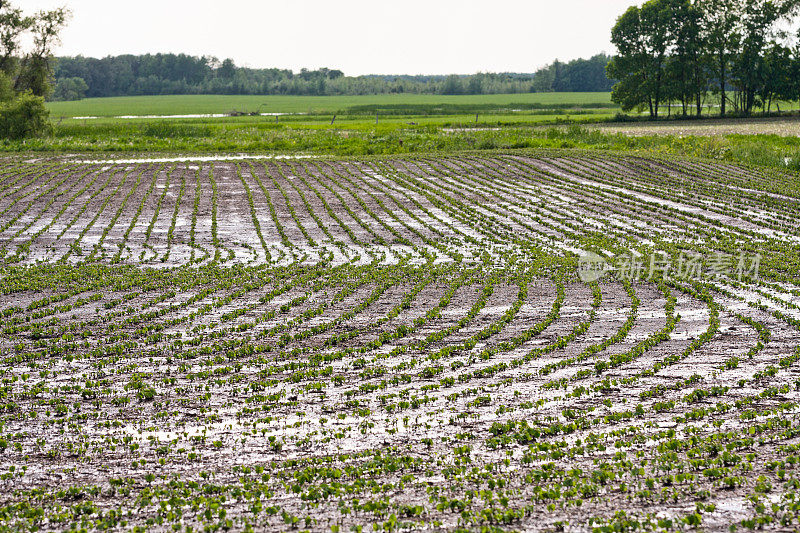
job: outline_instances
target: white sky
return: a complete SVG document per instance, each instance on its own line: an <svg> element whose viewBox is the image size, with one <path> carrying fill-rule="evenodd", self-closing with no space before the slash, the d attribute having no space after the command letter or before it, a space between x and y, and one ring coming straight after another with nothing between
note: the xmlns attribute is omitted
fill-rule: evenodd
<svg viewBox="0 0 800 533"><path fill-rule="evenodd" d="M28 12L65 5L73 10L73 18L63 34L63 44L55 54L100 57L108 55L169 52L232 58L239 66L288 68L292 69L325 67L342 69L347 75L373 74L469 74L481 71L531 72L555 59L568 60L614 50L609 38L614 21L635 1L629 0L270 0L136 0L18 0L14 3Z"/></svg>

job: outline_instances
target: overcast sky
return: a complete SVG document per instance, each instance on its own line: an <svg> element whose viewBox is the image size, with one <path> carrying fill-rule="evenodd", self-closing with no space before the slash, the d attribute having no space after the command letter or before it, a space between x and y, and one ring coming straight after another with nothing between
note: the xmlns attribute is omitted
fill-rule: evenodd
<svg viewBox="0 0 800 533"><path fill-rule="evenodd" d="M531 72L555 59L568 60L614 50L608 38L615 20L633 2L629 0L268 0L138 0L130 3L111 0L18 0L14 3L29 12L67 4L74 16L63 34L63 43L55 54L103 57L107 55L170 52L231 58L240 66L287 68L291 69L328 67L342 69L348 75L371 74L469 74L481 71Z"/></svg>

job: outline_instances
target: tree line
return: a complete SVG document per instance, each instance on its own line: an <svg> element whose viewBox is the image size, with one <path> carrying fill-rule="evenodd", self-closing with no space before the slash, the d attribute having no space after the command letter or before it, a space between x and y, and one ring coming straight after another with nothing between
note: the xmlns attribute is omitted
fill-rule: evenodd
<svg viewBox="0 0 800 533"><path fill-rule="evenodd" d="M99 59L80 56L58 58L55 67L56 90L53 98L66 100L84 97L183 94L264 95L355 95L392 93L441 94L468 94L529 92L531 75L503 74L479 74L472 76L385 76L381 75L347 76L340 70L325 68L314 70L303 69L298 73L285 69L271 68L257 69L237 66L232 59L219 60L208 56L197 57L184 54L148 54L111 56Z"/></svg>
<svg viewBox="0 0 800 533"><path fill-rule="evenodd" d="M605 75L605 68L610 58L604 55L563 63L558 61L531 74L519 73L480 73L472 75L383 75L345 76L341 70L324 68L315 70L302 69L298 74L290 70L273 68L256 69L237 66L231 58L223 61L207 56L198 57L181 54L112 55L101 59L82 57L61 57L56 60L54 70L56 84L53 98L57 100L71 100L87 97L180 94L295 95L352 95L402 93L423 94L499 94L558 91L609 91L612 84Z"/></svg>
<svg viewBox="0 0 800 533"><path fill-rule="evenodd" d="M650 0L640 7L632 6L618 19L610 34L618 52L607 66L608 77L618 80L612 90L612 99L626 111L636 109L649 111L651 118L658 118L661 106L678 104L683 115L701 115L704 105L717 105L723 117L731 110L737 114L748 115L758 108L768 112L775 106L800 99L800 48L796 43L796 30L790 30L800 7L800 0Z"/></svg>

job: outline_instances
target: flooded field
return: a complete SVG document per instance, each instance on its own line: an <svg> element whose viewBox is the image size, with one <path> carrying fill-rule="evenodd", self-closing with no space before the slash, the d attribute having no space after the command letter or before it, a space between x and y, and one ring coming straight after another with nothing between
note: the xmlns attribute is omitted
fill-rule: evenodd
<svg viewBox="0 0 800 533"><path fill-rule="evenodd" d="M680 120L661 124L644 123L601 124L593 126L606 133L620 133L639 136L650 135L712 136L723 135L775 135L793 137L800 135L800 117L788 117L786 118L770 118L741 120L735 119Z"/></svg>
<svg viewBox="0 0 800 533"><path fill-rule="evenodd" d="M547 154L347 159L154 159L149 161L68 159L5 160L0 167L0 475L6 488L0 496L0 527L15 531L88 529L310 531L486 530L612 531L797 527L800 371L800 183L796 175L694 160ZM590 251L618 268L595 281L579 275L579 257ZM631 277L620 260L640 257Z"/></svg>

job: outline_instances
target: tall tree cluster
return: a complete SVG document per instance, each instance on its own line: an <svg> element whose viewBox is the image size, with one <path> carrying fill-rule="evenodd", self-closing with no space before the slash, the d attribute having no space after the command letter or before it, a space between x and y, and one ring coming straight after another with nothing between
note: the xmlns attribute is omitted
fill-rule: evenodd
<svg viewBox="0 0 800 533"><path fill-rule="evenodd" d="M661 107L678 103L683 115L699 114L712 97L723 116L731 110L738 114L749 114L758 107L769 111L775 102L797 100L800 96L800 48L796 42L797 34L789 30L800 8L800 0L649 0L640 7L632 6L620 17L612 30L612 40L618 52L607 65L608 77L618 80L612 91L612 98L625 110L648 109L652 118L658 118Z"/></svg>
<svg viewBox="0 0 800 533"><path fill-rule="evenodd" d="M11 100L15 95L29 92L35 96L48 97L52 90L51 82L53 66L53 49L59 42L59 35L71 14L65 7L47 11L40 11L31 15L27 15L8 0L0 0L0 100ZM27 49L21 44L27 40L33 44Z"/></svg>
<svg viewBox="0 0 800 533"><path fill-rule="evenodd" d="M553 63L538 70L534 75L533 86L536 92L610 92L615 82L606 76L606 68L612 57L603 54L599 54L587 59L578 59L565 63L557 60Z"/></svg>

